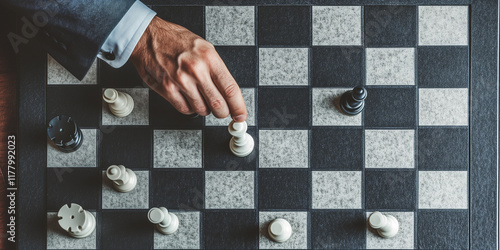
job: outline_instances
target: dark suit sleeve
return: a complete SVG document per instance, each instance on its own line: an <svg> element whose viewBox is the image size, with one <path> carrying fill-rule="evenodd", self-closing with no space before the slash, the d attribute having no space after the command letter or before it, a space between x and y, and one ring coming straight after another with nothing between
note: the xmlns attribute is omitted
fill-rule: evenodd
<svg viewBox="0 0 500 250"><path fill-rule="evenodd" d="M135 1L131 0L52 0L45 1L39 0L0 0L3 4L7 5L8 9L16 11L19 17L20 24L10 39L15 51L16 42L19 50L32 39L31 35L36 32L34 36L52 57L80 80L84 77L95 59L100 48L108 36Z"/></svg>

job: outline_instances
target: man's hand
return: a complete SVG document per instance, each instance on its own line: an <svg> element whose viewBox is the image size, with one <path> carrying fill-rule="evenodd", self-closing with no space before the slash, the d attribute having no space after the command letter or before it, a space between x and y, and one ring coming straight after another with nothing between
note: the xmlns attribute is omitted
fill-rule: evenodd
<svg viewBox="0 0 500 250"><path fill-rule="evenodd" d="M156 16L151 22L133 51L131 59L142 79L154 90L166 99L180 112L184 114L196 113L205 116L212 112L217 118L226 118L230 113L234 121L241 122L247 119L246 107L240 89L212 44L181 26L162 20Z"/></svg>

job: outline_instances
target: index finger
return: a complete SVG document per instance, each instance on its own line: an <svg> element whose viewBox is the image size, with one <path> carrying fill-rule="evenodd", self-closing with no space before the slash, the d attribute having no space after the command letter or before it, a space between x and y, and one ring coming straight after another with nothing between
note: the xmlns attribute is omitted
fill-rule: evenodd
<svg viewBox="0 0 500 250"><path fill-rule="evenodd" d="M220 57L219 56L219 60L215 60L218 61L212 65L211 76L214 83L225 100L227 104L230 111L231 116L235 122L244 122L247 118L247 111L245 103L240 89L234 78L232 76Z"/></svg>

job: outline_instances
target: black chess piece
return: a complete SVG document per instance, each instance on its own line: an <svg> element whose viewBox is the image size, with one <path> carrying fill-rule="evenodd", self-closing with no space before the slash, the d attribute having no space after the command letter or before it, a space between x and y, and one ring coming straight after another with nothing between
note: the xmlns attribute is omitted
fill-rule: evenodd
<svg viewBox="0 0 500 250"><path fill-rule="evenodd" d="M55 144L60 150L67 153L76 151L81 145L83 141L83 135L81 131L71 117L64 115L60 115L53 118L49 123L47 130L48 136Z"/></svg>
<svg viewBox="0 0 500 250"><path fill-rule="evenodd" d="M367 95L367 93L366 89L360 86L356 86L352 91L348 91L344 93L341 97L340 102L341 111L348 115L355 115L360 113L364 108L364 101Z"/></svg>

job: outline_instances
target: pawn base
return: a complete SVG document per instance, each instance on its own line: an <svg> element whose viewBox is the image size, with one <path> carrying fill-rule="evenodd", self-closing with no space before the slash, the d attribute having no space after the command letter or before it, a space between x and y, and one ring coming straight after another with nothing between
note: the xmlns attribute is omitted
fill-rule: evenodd
<svg viewBox="0 0 500 250"><path fill-rule="evenodd" d="M347 115L349 115L353 116L358 114L362 112L364 108L364 101L361 101L359 106L357 107L352 107L347 103L347 99L351 96L352 91L347 91L341 96L340 103L341 111Z"/></svg>
<svg viewBox="0 0 500 250"><path fill-rule="evenodd" d="M178 218L175 214L171 213L168 214L171 216L171 221L169 225L165 227L161 226L161 224L157 224L156 227L160 233L165 234L163 235L168 235L172 234L176 232L179 226L179 222Z"/></svg>
<svg viewBox="0 0 500 250"><path fill-rule="evenodd" d="M252 153L254 148L254 141L253 137L248 134L246 134L247 139L246 144L242 146L237 146L235 143L235 141L234 136L230 141L230 149L233 154L238 157L245 157Z"/></svg>
<svg viewBox="0 0 500 250"><path fill-rule="evenodd" d="M398 233L399 229L399 223L396 218L391 215L387 215L388 224L392 226L384 231L380 230L382 229L377 229L378 234L382 237L385 238L391 238L395 236Z"/></svg>
<svg viewBox="0 0 500 250"><path fill-rule="evenodd" d="M112 114L120 118L128 116L133 110L134 108L134 103L133 99L130 95L126 93L122 93L126 98L127 102L126 106L124 110L119 110L119 111L112 108L111 104L109 107L109 108Z"/></svg>
<svg viewBox="0 0 500 250"><path fill-rule="evenodd" d="M125 184L121 185L117 185L114 181L113 184L114 188L118 191L123 193L132 191L135 187L137 183L137 178L135 173L129 169L126 169L127 172L129 177L129 181Z"/></svg>

